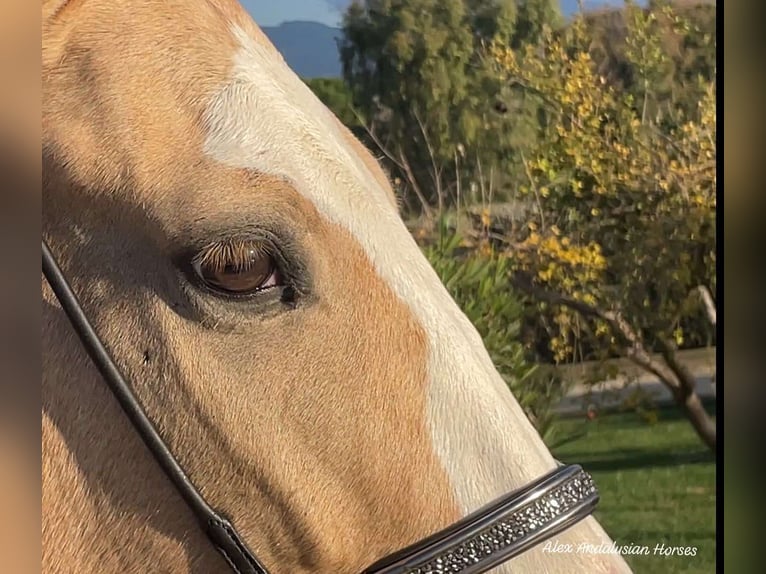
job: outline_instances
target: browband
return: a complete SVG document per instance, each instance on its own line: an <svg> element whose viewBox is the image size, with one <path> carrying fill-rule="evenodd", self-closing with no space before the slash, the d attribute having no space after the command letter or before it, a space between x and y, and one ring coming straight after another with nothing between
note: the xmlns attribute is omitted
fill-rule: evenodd
<svg viewBox="0 0 766 574"><path fill-rule="evenodd" d="M599 496L591 476L578 465L562 466L532 483L485 506L443 530L370 566L362 574L410 574L453 573L476 574L485 572L559 533L590 514L598 503Z"/></svg>

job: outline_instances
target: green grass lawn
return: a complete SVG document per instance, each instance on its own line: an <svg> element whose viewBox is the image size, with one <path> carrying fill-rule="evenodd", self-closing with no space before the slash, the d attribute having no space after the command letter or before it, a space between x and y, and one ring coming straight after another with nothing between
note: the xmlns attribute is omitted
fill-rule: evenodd
<svg viewBox="0 0 766 574"><path fill-rule="evenodd" d="M595 516L618 545L647 545L652 552L656 544L697 547L697 553L695 557L624 556L636 574L706 574L715 572L715 458L696 436L688 421L674 409L659 409L657 423L649 424L635 413L603 414L591 422L583 417L557 421L547 441L555 456L563 462L580 464L593 475L601 494L601 500Z"/></svg>

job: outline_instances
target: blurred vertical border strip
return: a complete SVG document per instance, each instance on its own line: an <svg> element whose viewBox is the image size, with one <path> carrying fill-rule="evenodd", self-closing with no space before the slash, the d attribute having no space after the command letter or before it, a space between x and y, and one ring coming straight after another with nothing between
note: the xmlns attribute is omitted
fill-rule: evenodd
<svg viewBox="0 0 766 574"><path fill-rule="evenodd" d="M766 112L762 100L766 82L761 59L754 55L762 53L762 25L753 20L750 6L739 2L722 3L717 2L719 44L717 75L720 79L718 116L724 128L719 131L719 173L724 177L724 186L719 188L719 255L723 256L717 266L723 276L719 282L719 321L718 345L719 353L718 377L719 397L727 404L717 412L724 438L719 444L717 515L718 524L717 559L718 571L744 573L762 571L763 556L758 537L760 531L755 514L762 504L761 479L757 475L755 460L762 455L763 400L766 396L766 389L763 384L763 344L765 333L763 253L757 246L762 245L763 211L766 197L761 189L760 172L766 136Z"/></svg>
<svg viewBox="0 0 766 574"><path fill-rule="evenodd" d="M0 4L0 144L0 323L0 517L0 573L40 572L41 461L40 418L41 355L40 350L40 294L41 152L41 50L40 4L26 0L3 0Z"/></svg>

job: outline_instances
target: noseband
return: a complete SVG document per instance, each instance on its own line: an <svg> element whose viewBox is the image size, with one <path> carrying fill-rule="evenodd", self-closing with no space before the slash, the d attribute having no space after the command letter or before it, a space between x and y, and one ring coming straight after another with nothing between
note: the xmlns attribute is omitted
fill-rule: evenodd
<svg viewBox="0 0 766 574"><path fill-rule="evenodd" d="M591 476L578 465L563 466L519 490L506 495L442 530L369 566L362 574L425 574L448 573L479 574L495 567L566 529L589 515L598 503L599 496ZM90 357L137 432L161 467L195 515L214 546L224 557L234 572L241 574L265 574L269 573L239 535L231 522L207 503L168 448L95 332L44 239L42 245L42 263L43 273Z"/></svg>

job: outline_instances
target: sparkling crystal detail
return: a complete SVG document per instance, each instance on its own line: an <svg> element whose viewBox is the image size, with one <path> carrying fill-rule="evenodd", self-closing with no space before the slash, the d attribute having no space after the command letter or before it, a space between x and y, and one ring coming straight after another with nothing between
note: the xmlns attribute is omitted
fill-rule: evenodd
<svg viewBox="0 0 766 574"><path fill-rule="evenodd" d="M513 544L533 535L561 514L565 513L596 492L596 488L591 476L584 471L580 472L549 492L509 514L501 517L492 524L470 538L459 543L445 551L437 557L408 570L406 574L428 574L459 573L467 568L490 558L494 554Z"/></svg>

